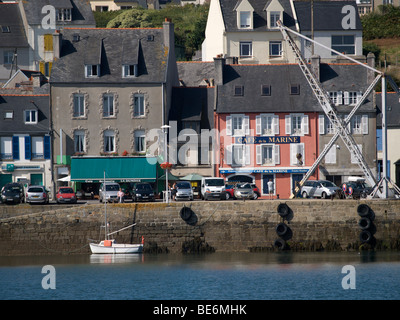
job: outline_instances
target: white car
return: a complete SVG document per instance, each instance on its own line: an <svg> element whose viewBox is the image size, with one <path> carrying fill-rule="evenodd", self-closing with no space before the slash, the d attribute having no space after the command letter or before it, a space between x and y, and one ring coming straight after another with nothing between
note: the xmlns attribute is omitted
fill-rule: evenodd
<svg viewBox="0 0 400 320"><path fill-rule="evenodd" d="M106 182L101 184L99 191L99 200L100 202L104 201L111 202L118 202L118 192L120 188L120 184L113 182Z"/></svg>
<svg viewBox="0 0 400 320"><path fill-rule="evenodd" d="M176 189L175 200L184 200L184 199L192 201L193 199L193 190L190 182L186 181L180 181L176 183Z"/></svg>

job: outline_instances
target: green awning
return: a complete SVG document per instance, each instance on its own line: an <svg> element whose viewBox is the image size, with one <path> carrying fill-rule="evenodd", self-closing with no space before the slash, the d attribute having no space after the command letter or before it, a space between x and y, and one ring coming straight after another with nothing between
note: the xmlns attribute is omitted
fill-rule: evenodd
<svg viewBox="0 0 400 320"><path fill-rule="evenodd" d="M154 182L157 178L157 173L159 165L155 157L75 157L71 157L71 181L78 182L100 182L104 180L104 174L107 181L126 182Z"/></svg>

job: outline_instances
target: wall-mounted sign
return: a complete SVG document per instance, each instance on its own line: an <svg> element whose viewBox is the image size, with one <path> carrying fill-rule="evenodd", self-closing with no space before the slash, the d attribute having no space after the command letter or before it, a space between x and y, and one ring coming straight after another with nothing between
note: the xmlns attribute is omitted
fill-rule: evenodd
<svg viewBox="0 0 400 320"><path fill-rule="evenodd" d="M251 136L249 137L235 137L235 139L234 143L237 144L285 144L296 143L300 143L300 136L268 136L262 137L264 136L258 137Z"/></svg>

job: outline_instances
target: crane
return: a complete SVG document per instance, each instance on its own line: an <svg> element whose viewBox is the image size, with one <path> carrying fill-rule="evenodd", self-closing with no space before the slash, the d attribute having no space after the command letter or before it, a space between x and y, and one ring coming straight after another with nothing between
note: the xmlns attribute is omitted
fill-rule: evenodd
<svg viewBox="0 0 400 320"><path fill-rule="evenodd" d="M373 195L377 194L381 197L387 198L387 183L382 193L379 188L382 183L382 179L378 184L351 134L347 129L347 125L350 121L352 117L357 111L374 88L380 79L382 79L382 85L386 88L386 78L388 78L392 86L399 95L399 90L393 79L372 67L362 63L337 51L323 45L299 33L284 26L281 21L278 21L278 26L284 39L292 50L303 73L325 114L335 129L336 133L325 147L316 160L295 189L290 198L294 198L301 188L304 183L308 180L335 142L340 136L350 153L357 161L365 176L368 183L374 187ZM289 32L293 33L298 36L321 46L356 63L372 70L378 74L374 80L364 93L353 109L345 119L341 119L337 114L334 106L327 92L323 89L321 84L313 73L305 60L296 44L288 33ZM386 173L386 160L384 159L384 180L388 179ZM392 183L394 187L400 194L400 190ZM385 129L385 138L386 136L386 124L383 122ZM386 109L386 105L383 105L383 109Z"/></svg>

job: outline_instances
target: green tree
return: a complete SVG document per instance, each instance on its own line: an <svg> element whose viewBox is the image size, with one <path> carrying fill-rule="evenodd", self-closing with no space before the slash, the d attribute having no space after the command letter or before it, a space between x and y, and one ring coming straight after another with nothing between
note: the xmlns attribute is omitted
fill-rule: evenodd
<svg viewBox="0 0 400 320"><path fill-rule="evenodd" d="M141 28L152 27L150 20L150 16L147 10L139 8L134 8L136 9L125 10L113 19L108 22L107 28Z"/></svg>

